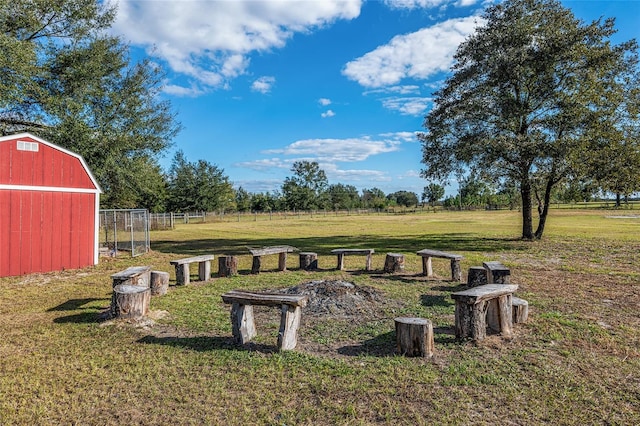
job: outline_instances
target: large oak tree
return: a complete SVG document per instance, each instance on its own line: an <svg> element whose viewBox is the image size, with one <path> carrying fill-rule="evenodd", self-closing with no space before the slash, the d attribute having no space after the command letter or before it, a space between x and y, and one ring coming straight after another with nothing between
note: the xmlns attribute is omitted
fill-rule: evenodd
<svg viewBox="0 0 640 426"><path fill-rule="evenodd" d="M84 157L105 192L102 201L104 207L133 207L158 202L149 198L162 183L162 175L156 158L169 146L179 127L169 103L160 99L163 79L162 71L149 61L133 62L129 56L129 48L119 39L106 33L115 16L115 9L98 0L0 0L0 133L4 135L27 131L80 154Z"/></svg>
<svg viewBox="0 0 640 426"><path fill-rule="evenodd" d="M609 40L615 32L613 19L608 19L585 23L575 18L571 11L563 7L556 0L509 0L488 8L483 15L483 23L457 50L451 76L435 94L434 107L424 119L425 132L419 135L423 148L424 178L446 181L451 175L469 172L494 180L511 181L517 183L522 199L522 237L526 239L542 238L553 187L566 177L594 171L585 164L605 154L600 150L614 143L621 143L625 128L637 126L639 119L637 105L639 87L637 45L634 39L617 45ZM537 190L539 219L537 229L533 230L533 200ZM639 141L625 139L626 148L637 154Z"/></svg>

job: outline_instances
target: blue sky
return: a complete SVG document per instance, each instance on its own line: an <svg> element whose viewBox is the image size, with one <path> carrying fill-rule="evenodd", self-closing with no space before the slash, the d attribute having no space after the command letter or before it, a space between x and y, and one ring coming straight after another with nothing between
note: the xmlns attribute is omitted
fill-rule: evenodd
<svg viewBox="0 0 640 426"><path fill-rule="evenodd" d="M402 189L420 194L428 182L420 177L421 146L414 134L422 129L423 118L431 107L432 94L446 77L457 45L474 30L486 2L479 0L399 0L371 1L349 0L263 0L245 1L223 0L111 0L118 3L118 17L113 30L131 45L135 57L148 56L167 71L164 97L171 101L184 128L174 140L173 148L160 162L167 169L176 150L182 150L189 161L205 160L223 169L233 184L254 193L278 190L296 160L318 161L331 183L351 184L359 190L376 187L388 194ZM640 37L640 0L565 0L561 3L586 22L602 17L616 17L616 42ZM446 191L454 193L458 186L453 182Z"/></svg>

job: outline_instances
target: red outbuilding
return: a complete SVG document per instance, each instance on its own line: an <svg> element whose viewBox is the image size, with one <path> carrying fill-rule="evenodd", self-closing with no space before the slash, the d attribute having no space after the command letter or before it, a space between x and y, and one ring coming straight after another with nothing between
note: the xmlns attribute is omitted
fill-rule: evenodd
<svg viewBox="0 0 640 426"><path fill-rule="evenodd" d="M0 138L0 277L80 268L98 263L99 200L100 188L81 156L30 134L26 133Z"/></svg>

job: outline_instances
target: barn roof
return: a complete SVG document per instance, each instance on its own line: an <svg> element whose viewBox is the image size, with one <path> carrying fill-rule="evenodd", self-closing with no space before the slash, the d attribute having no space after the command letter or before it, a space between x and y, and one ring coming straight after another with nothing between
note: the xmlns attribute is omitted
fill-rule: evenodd
<svg viewBox="0 0 640 426"><path fill-rule="evenodd" d="M0 158L0 189L22 189L30 187L35 189L40 188L45 188L53 190L58 186L70 186L76 188L83 189L83 192L92 192L101 193L100 185L87 165L82 156L31 134L29 133L21 133L13 135L0 137L0 151L7 151L2 147L3 143L12 142L17 142L18 148L11 148L14 152L25 151L43 152L34 143L43 145L55 151L75 159L82 168L86 176L82 178L76 176L76 182L69 185L69 175L64 175L64 172L58 171L61 174L52 180L49 176L45 177L41 176L28 176L24 178L24 172L21 172L23 176L21 179L20 173L13 173L9 171L9 167L24 168L24 164L17 165L10 164L12 160L6 155L1 156L5 158ZM45 169L46 165L42 162L34 166Z"/></svg>

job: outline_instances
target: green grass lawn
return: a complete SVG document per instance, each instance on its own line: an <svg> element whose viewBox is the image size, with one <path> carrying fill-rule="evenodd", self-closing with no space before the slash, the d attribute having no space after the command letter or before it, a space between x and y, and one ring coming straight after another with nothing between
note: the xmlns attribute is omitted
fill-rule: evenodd
<svg viewBox="0 0 640 426"><path fill-rule="evenodd" d="M618 213L605 210L552 210L543 241L521 242L519 212L448 212L395 215L327 216L181 225L174 230L151 232L152 253L139 257L102 258L99 266L78 270L0 279L0 425L231 424L549 424L640 424L640 218L610 218ZM232 343L228 308L219 296L230 289L266 290L289 287L315 279L340 279L376 289L389 302L359 318L303 316L297 350L279 353L275 348L279 311L264 308L257 313L258 336L243 348ZM463 254L462 270L496 259L511 268L511 282L519 285L518 295L530 303L529 322L517 325L512 339L493 335L478 343L454 339L454 305L449 293L465 287L451 281L448 261L434 259L435 279L423 278L417 251L426 247ZM135 264L171 272L170 292L151 301L151 321L135 324L99 319L111 302L111 274ZM193 265L191 286L176 287L170 260L203 253L239 255L239 276L216 279L217 262L213 263L214 278L206 283L196 282L197 268ZM419 316L433 320L435 333L435 356L430 359L395 356L394 316ZM277 272L277 256L265 256L261 275L250 275L251 259L246 247L288 244L319 255L319 271L298 271L297 255L289 255L287 272ZM336 259L329 251L338 248L375 248L374 272L364 272L364 257L346 257L346 271L335 271ZM381 273L386 252L405 253L405 272L391 275Z"/></svg>

